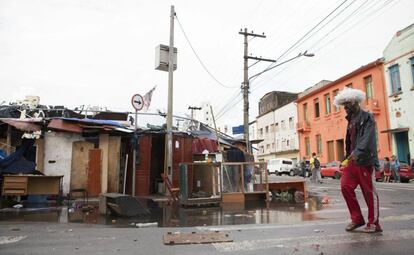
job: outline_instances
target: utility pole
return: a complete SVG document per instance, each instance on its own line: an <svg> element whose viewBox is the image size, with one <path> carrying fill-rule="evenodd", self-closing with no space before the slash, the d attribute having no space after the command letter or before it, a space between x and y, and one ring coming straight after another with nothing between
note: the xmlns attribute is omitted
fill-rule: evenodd
<svg viewBox="0 0 414 255"><path fill-rule="evenodd" d="M239 34L244 35L244 81L242 86L242 90L244 103L244 107L243 111L244 113L243 117L244 121L244 138L246 142L247 152L251 153L250 143L249 138L249 88L248 67L249 69L248 63L248 59L253 59L259 61L277 62L275 60L267 59L265 59L257 57L248 56L248 36L258 37L262 38L266 38L267 37L263 34L257 34L253 33L253 30L250 34L247 30L247 28L244 28L246 29L240 31Z"/></svg>
<svg viewBox="0 0 414 255"><path fill-rule="evenodd" d="M191 119L194 119L194 110L201 110L202 108L201 107L197 107L189 106L188 109L191 110Z"/></svg>
<svg viewBox="0 0 414 255"><path fill-rule="evenodd" d="M167 157L166 168L164 172L166 172L171 182L172 182L172 176L173 154L173 144L172 146L173 140L172 128L173 102L173 82L174 60L174 20L175 14L174 7L172 4L170 15L170 32L169 51L168 74L168 101L167 124L167 134L166 149Z"/></svg>

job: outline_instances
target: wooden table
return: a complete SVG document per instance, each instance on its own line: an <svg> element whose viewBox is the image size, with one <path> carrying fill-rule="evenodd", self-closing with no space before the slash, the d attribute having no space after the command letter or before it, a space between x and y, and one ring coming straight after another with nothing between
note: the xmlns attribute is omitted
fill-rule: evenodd
<svg viewBox="0 0 414 255"><path fill-rule="evenodd" d="M63 175L57 176L30 175L29 175L4 175L2 194L5 195L16 195L20 196L25 195L56 195L60 193Z"/></svg>

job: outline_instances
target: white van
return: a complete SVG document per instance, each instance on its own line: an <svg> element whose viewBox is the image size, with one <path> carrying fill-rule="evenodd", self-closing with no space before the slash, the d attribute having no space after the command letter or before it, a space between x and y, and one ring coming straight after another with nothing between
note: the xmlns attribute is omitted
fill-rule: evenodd
<svg viewBox="0 0 414 255"><path fill-rule="evenodd" d="M293 171L294 165L292 160L291 159L283 158L275 158L277 159L272 159L268 160L267 165L269 175L270 174L275 174L280 175L283 173L290 174L291 171Z"/></svg>

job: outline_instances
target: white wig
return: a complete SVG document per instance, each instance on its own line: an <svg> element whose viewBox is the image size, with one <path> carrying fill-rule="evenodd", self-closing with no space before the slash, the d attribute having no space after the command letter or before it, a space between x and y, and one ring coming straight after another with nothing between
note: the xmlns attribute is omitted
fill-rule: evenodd
<svg viewBox="0 0 414 255"><path fill-rule="evenodd" d="M339 92L335 97L334 100L334 104L337 106L343 105L344 103L349 102L355 102L360 103L365 99L366 95L363 91L357 89L349 88L345 88Z"/></svg>

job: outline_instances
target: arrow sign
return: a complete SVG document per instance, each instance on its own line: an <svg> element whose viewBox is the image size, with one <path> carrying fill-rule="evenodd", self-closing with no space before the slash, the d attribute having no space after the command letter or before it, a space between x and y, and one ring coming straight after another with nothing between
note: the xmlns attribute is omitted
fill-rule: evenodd
<svg viewBox="0 0 414 255"><path fill-rule="evenodd" d="M143 97L141 95L137 94L136 94L132 97L131 101L132 105L135 109L135 110L139 111L143 109L144 103Z"/></svg>

